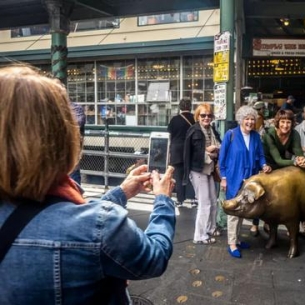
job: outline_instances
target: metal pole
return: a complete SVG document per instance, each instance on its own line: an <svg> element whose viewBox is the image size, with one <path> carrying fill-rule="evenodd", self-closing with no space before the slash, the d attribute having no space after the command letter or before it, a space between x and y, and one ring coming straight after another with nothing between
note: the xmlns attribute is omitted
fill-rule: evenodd
<svg viewBox="0 0 305 305"><path fill-rule="evenodd" d="M52 40L51 41L51 56L52 72L54 76L62 81L66 86L67 82L67 57L68 53L67 42L67 37L70 32L70 16L74 7L74 2L61 0L42 0L45 6L49 16L51 31Z"/></svg>
<svg viewBox="0 0 305 305"><path fill-rule="evenodd" d="M236 100L235 105L237 110L241 105L241 89L244 85L244 78L245 72L244 65L245 67L244 61L242 58L243 34L245 33L244 16L244 11L243 0L236 0L236 45L236 77L236 81L235 96Z"/></svg>
<svg viewBox="0 0 305 305"><path fill-rule="evenodd" d="M67 62L68 48L66 47L67 43L67 36L65 33L57 32L53 32L52 35L51 55L52 73L56 78L60 79L62 83L67 84Z"/></svg>
<svg viewBox="0 0 305 305"><path fill-rule="evenodd" d="M229 80L227 83L226 97L227 105L227 112L226 131L231 126L234 116L234 85L234 34L235 12L235 0L220 0L220 24L221 32L229 31L231 35L230 38L230 43L229 66Z"/></svg>
<svg viewBox="0 0 305 305"><path fill-rule="evenodd" d="M104 161L104 174L105 172L104 179L105 189L106 191L109 187L109 183L108 179L109 173L109 128L108 119L106 116L105 123L105 131L104 150L105 154Z"/></svg>

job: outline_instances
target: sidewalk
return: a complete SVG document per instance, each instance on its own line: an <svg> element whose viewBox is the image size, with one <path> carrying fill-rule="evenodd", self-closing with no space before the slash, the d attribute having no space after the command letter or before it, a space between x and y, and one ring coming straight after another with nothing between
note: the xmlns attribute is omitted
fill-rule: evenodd
<svg viewBox="0 0 305 305"><path fill-rule="evenodd" d="M177 221L173 255L170 260L167 270L160 278L138 281L131 281L129 287L130 294L142 299L133 305L139 304L170 305L178 304L197 305L303 305L305 296L305 252L304 239L299 237L300 256L293 259L287 259L289 241L285 230L279 230L278 247L271 250L264 249L267 237L261 228L259 237L253 237L249 234L250 222L245 220L242 232L242 240L251 244L251 249L242 251L243 259L232 258L227 251L227 245L226 232L221 236L217 238L217 243L212 245L196 245L192 243L196 210L189 207L177 208ZM136 221L141 228L145 229L152 205L153 195L139 195L128 204L129 216ZM89 189L85 187L87 195ZM97 194L102 192L95 190Z"/></svg>
<svg viewBox="0 0 305 305"><path fill-rule="evenodd" d="M193 227L196 211L191 209L181 208L177 223L173 254L166 271L162 277L143 281L132 281L129 288L131 295L140 296L156 305L184 303L190 305L283 305L303 305L305 294L305 254L304 239L299 238L301 256L290 260L286 257L289 247L288 238L285 231L279 231L278 248L270 250L263 249L268 236L261 230L260 237L252 237L249 233L250 225L244 225L241 238L251 244L251 249L243 251L243 259L232 258L227 251L226 233L217 239L217 243L213 245L196 245L192 244Z"/></svg>

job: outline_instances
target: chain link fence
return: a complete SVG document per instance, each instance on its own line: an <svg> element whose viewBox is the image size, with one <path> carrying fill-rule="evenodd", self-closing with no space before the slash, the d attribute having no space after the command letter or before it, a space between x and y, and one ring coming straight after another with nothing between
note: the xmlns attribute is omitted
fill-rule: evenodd
<svg viewBox="0 0 305 305"><path fill-rule="evenodd" d="M88 183L92 182L92 178L97 176L101 178L99 182L104 184L107 188L111 179L116 181L113 183L116 184L118 180L123 180L129 167L138 162L146 163L148 156L149 138L150 132L139 133L135 132L110 131L106 130L86 130L84 139L83 154L80 164L82 177L82 181Z"/></svg>

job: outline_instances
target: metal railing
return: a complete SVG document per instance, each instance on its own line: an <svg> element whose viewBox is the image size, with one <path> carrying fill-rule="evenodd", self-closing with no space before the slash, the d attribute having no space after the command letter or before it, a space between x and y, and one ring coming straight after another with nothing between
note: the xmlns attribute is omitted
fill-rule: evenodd
<svg viewBox="0 0 305 305"><path fill-rule="evenodd" d="M150 132L157 129L150 128L144 129L135 127L131 129L124 128L124 130L112 127L111 129L106 126L103 128L86 129L85 133L82 158L81 159L80 165L82 177L82 181L87 182L93 177L100 177L106 189L111 183L111 178L116 178L114 184L117 184L117 180L123 180L126 176L126 172L129 167L136 163L137 159L144 159L145 162L148 157L148 149Z"/></svg>

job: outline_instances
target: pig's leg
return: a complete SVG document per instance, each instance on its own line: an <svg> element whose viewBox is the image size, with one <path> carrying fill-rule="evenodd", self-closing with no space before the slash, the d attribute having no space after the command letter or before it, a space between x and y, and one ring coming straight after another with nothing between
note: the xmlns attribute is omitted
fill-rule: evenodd
<svg viewBox="0 0 305 305"><path fill-rule="evenodd" d="M276 246L277 236L277 230L278 226L274 224L269 224L270 229L269 238L267 243L265 247L266 249L270 249Z"/></svg>
<svg viewBox="0 0 305 305"><path fill-rule="evenodd" d="M290 248L288 254L288 258L292 258L297 256L299 255L298 244L298 239L299 227L299 223L297 220L296 222L291 224L287 224L286 226L289 232L290 246Z"/></svg>

